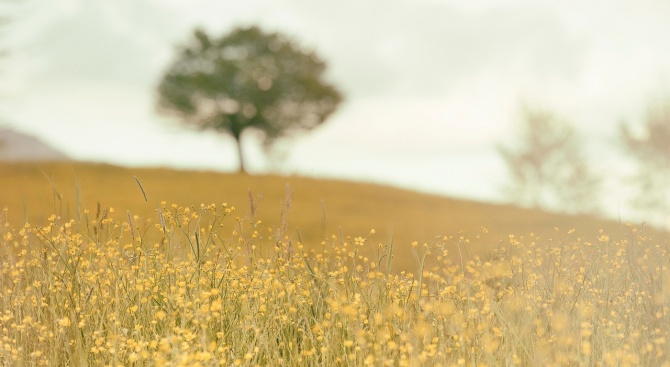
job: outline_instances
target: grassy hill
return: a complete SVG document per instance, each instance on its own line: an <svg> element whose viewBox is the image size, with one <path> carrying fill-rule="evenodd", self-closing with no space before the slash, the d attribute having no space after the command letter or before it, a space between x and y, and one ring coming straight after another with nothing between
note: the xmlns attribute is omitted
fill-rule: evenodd
<svg viewBox="0 0 670 367"><path fill-rule="evenodd" d="M448 366L454 365L501 366L666 366L670 348L670 245L638 229L585 217L573 217L427 195L374 185L291 177L238 175L73 163L67 164L0 164L0 205L9 209L0 213L0 265L0 365L71 366L125 365L140 366ZM499 244L492 256L476 257Z"/></svg>
<svg viewBox="0 0 670 367"><path fill-rule="evenodd" d="M94 213L100 208L114 208L119 218L124 220L126 211L144 218L157 218L156 210L162 201L181 206L228 203L236 208L235 217L251 218L253 197L254 216L266 226L277 229L287 222L287 234L297 241L299 237L307 248L317 246L326 238L367 236L369 242L387 244L392 240L400 268L413 268L417 262L416 256L408 252L411 242L428 243L437 237L454 236L454 255L459 249L456 243L462 236L472 241L466 245L468 255L485 252L513 234L518 238L531 235L556 239L567 235L568 230L575 229L577 235L593 241L601 228L612 235L620 231L620 223L584 216L575 217L519 208L511 205L498 205L418 193L379 185L289 176L232 174L196 171L185 171L157 168L129 168L100 164L66 162L62 163L0 163L3 190L0 190L0 207L9 207L8 220L11 225L20 226L26 221L32 224L43 224L48 216L55 213L65 218L77 218L85 208ZM146 200L135 178L139 180L147 196ZM489 233L476 239L485 227ZM286 208L288 192L290 208ZM368 236L372 228L377 233Z"/></svg>

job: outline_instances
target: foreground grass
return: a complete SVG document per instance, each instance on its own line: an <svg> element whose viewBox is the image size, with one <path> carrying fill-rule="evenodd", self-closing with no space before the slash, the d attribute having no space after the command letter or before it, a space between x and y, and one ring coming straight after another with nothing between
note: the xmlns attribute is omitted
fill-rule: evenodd
<svg viewBox="0 0 670 367"><path fill-rule="evenodd" d="M25 366L418 366L580 365L591 366L662 365L670 353L668 248L630 227L616 240L601 232L592 243L567 232L561 240L548 241L532 235L521 241L512 235L487 257L468 256L468 240L460 237L441 237L407 246L416 254L416 272L394 271L395 249L371 230L348 237L337 235L306 249L299 239L287 235L285 225L269 228L253 216L238 216L232 205L179 206L162 203L153 216L142 217L109 209L95 213L83 212L81 222L52 215L44 226L27 225L16 229L8 223L0 229L0 365Z"/></svg>

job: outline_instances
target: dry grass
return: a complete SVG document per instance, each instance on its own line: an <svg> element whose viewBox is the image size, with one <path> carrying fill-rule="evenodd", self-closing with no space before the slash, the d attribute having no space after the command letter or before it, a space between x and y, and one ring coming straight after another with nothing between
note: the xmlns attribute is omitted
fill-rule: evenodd
<svg viewBox="0 0 670 367"><path fill-rule="evenodd" d="M237 215L244 217L251 216L250 193L254 203L255 217L276 230L288 222L286 232L294 241L299 239L310 249L332 235L347 234L354 237L367 234L372 227L378 231L373 241L384 243L393 242L396 249L395 268L416 272L416 258L408 248L411 242L428 243L446 234L456 241L462 236L470 239L467 250L470 256L486 253L513 234L522 238L534 233L538 237L549 238L557 236L556 228L565 231L573 228L594 241L600 228L609 233L620 233L621 224L588 217L572 217L502 205L496 205L416 193L384 186L328 180L317 180L299 177L257 176L158 169L137 169L95 164L74 163L52 164L16 164L0 163L3 188L0 192L0 207L10 207L8 222L15 227L27 222L43 226L47 217L55 212L63 218L81 219L81 210L87 209L94 213L100 208L113 207L124 212L128 210L142 217L156 218L156 210L162 200L182 206L223 201L237 208ZM284 209L287 183L290 187L291 205L289 210ZM480 240L475 239L484 226L490 232ZM139 179L148 197L147 202L134 177Z"/></svg>
<svg viewBox="0 0 670 367"><path fill-rule="evenodd" d="M633 226L450 199L370 185L287 177L225 175L205 172L181 172L158 169L130 169L101 165L49 165L0 164L0 205L9 207L0 213L0 366L501 366L610 366L665 365L670 348L670 281L668 245Z"/></svg>
<svg viewBox="0 0 670 367"><path fill-rule="evenodd" d="M0 226L0 365L27 366L485 366L515 365L526 366L648 366L663 365L670 351L668 248L630 227L616 240L601 232L593 242L567 232L561 240L548 241L531 236L522 241L512 235L486 258L461 256L466 239L437 238L427 244L414 243L408 247L418 258L419 272L391 272L397 247L376 243L374 230L353 238L332 236L310 251L286 233L241 215L229 204L186 206L160 204L156 214L146 218L122 210L82 211L82 221L51 215L43 226Z"/></svg>

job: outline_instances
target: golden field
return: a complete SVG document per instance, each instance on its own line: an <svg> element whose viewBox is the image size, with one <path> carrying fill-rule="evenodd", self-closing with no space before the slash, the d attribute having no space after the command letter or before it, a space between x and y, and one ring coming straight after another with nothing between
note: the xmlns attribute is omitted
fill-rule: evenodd
<svg viewBox="0 0 670 367"><path fill-rule="evenodd" d="M613 366L664 365L670 350L668 246L664 239L635 226L438 197L372 185L291 177L253 176L153 169L131 169L101 164L1 164L0 219L0 366L501 366Z"/></svg>
<svg viewBox="0 0 670 367"><path fill-rule="evenodd" d="M472 241L467 250L477 254L485 253L507 239L510 234L524 238L532 233L543 238L557 238L571 229L593 240L601 229L609 233L620 233L622 225L585 216L576 217L520 208L509 205L497 205L424 194L378 185L287 176L245 175L195 171L180 171L165 169L126 168L100 164L72 163L42 164L0 163L0 172L3 188L0 192L0 208L9 207L8 222L17 227L27 222L37 225L44 224L46 218L55 213L63 218L80 219L81 211L88 209L92 214L111 207L122 213L128 211L143 218L157 220L156 210L162 201L187 206L215 203L226 203L236 208L236 216L248 219L251 215L251 196L254 204L254 217L268 227L275 229L285 226L284 231L294 241L299 236L305 246L317 245L331 235L365 236L374 228L377 233L372 238L373 242L393 243L403 256L396 256L396 267L416 271L417 259L406 251L411 242L427 243L444 236L459 238L464 237ZM478 241L482 228L486 228L489 233ZM147 202L135 178L139 180L147 196ZM286 208L287 184L290 208Z"/></svg>

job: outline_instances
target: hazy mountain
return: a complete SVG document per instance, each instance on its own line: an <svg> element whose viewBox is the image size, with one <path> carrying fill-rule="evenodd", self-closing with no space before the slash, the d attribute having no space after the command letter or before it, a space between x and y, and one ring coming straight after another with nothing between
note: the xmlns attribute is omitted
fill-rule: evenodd
<svg viewBox="0 0 670 367"><path fill-rule="evenodd" d="M0 129L0 161L55 161L70 160L67 156L53 148L44 142L35 137L8 129Z"/></svg>

